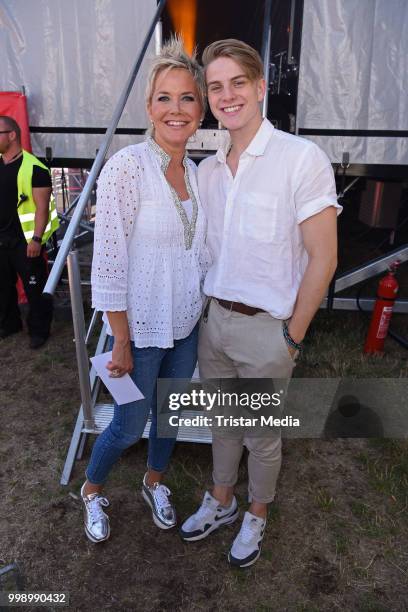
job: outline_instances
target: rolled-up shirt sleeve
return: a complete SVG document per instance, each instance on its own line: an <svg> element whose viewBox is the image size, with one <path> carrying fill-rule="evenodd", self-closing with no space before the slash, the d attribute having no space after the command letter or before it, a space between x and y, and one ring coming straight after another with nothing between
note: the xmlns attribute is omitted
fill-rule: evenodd
<svg viewBox="0 0 408 612"><path fill-rule="evenodd" d="M331 205L337 209L337 214L340 214L342 207L337 201L336 187L333 170L329 159L325 153L316 145L311 143L300 158L298 164L298 168L295 174L297 178L297 184L295 192L295 203L297 224L300 224L308 218L320 212Z"/></svg>
<svg viewBox="0 0 408 612"><path fill-rule="evenodd" d="M92 307L101 311L127 311L128 277L128 246L133 230L139 202L138 189L140 177L140 169L136 158L124 149L112 157L107 163L103 169L98 180L94 246L91 277L92 289Z"/></svg>

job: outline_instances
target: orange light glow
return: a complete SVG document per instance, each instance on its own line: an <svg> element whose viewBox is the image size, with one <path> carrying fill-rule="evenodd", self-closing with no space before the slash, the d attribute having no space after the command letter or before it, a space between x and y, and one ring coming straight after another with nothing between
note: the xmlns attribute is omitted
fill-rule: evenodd
<svg viewBox="0 0 408 612"><path fill-rule="evenodd" d="M172 20L173 28L176 33L180 34L184 41L185 50L191 55L195 47L196 35L197 9L196 0L168 0L167 6L168 12Z"/></svg>

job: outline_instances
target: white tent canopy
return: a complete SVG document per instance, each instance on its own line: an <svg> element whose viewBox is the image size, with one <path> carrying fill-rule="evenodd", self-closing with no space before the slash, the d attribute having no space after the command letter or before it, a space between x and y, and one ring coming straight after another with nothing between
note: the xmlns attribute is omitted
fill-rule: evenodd
<svg viewBox="0 0 408 612"><path fill-rule="evenodd" d="M0 91L19 91L24 86L27 97L30 125L39 128L106 128L151 23L156 7L154 0L36 0L0 0L0 43L2 66L0 74ZM46 147L52 147L53 158L93 158L101 140L101 134L57 133L32 133L33 152L44 157ZM149 59L155 54L151 44L119 124L119 128L147 128L144 100L145 77ZM137 136L115 135L111 148L111 152L138 140Z"/></svg>
<svg viewBox="0 0 408 612"><path fill-rule="evenodd" d="M297 127L299 133L313 140L326 151L332 162L341 162L344 151L349 153L351 163L366 164L408 164L408 2L404 0L304 0L304 8L298 98ZM310 130L325 131L325 135L311 135ZM347 130L358 130L358 135L347 135ZM401 136L389 135L396 131L405 131Z"/></svg>
<svg viewBox="0 0 408 612"><path fill-rule="evenodd" d="M34 153L44 157L46 147L52 147L53 156L60 158L93 158L101 140L101 134L78 133L78 129L106 128L156 9L156 0L0 0L0 44L2 63L0 91L20 90L23 85L27 93L30 125L36 128L32 136ZM297 131L318 143L327 153L334 164L342 161L343 153L348 153L352 164L408 164L408 2L404 0L304 0L304 8L297 111ZM118 128L146 128L147 122L144 107L144 91L147 63L154 53L151 44ZM142 137L115 135L111 148L112 152ZM47 128L64 128L65 132L43 133L37 131ZM66 133L73 128L77 128L77 133Z"/></svg>

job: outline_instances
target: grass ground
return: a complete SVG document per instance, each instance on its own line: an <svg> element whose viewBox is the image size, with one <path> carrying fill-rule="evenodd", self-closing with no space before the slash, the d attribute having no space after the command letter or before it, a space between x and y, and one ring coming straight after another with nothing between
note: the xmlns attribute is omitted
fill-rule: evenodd
<svg viewBox="0 0 408 612"><path fill-rule="evenodd" d="M71 599L69 610L139 610L230 610L310 612L334 610L373 612L408 610L408 449L406 441L388 439L286 440L277 497L270 511L262 558L248 571L230 570L225 557L239 525L228 527L200 543L183 543L174 531L164 532L156 529L140 494L140 484L145 469L146 451L145 440L126 452L112 474L106 491L111 503L111 540L95 546L84 538L79 491L93 440L88 443L82 460L77 463L69 487L60 487L59 480L80 400L70 322L58 321L49 343L36 353L29 351L23 333L0 343L0 359L2 365L0 427L0 566L17 561L25 578L27 590L69 591ZM383 358L363 357L361 351L367 323L356 313L320 313L312 326L303 357L296 369L296 377L405 378L408 373L408 352L389 340ZM181 520L194 510L211 481L211 449L206 445L178 444L167 478ZM246 462L241 464L237 493L242 511L246 504ZM408 336L407 317L395 316L392 323L396 331Z"/></svg>

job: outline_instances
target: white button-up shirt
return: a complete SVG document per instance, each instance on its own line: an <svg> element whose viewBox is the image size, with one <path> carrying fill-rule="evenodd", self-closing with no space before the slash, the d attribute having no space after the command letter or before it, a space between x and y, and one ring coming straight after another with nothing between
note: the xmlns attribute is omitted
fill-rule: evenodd
<svg viewBox="0 0 408 612"><path fill-rule="evenodd" d="M213 261L203 286L206 295L243 303L266 311L276 318L288 319L292 314L300 284L308 262L308 257L303 242L300 227L302 222L330 206L336 207L339 213L342 208L337 202L335 182L331 164L324 152L312 142L276 129L265 119L241 158L234 178L225 160L229 145L217 151L216 155L203 160L199 167L198 178L200 197L208 219L207 242Z"/></svg>

